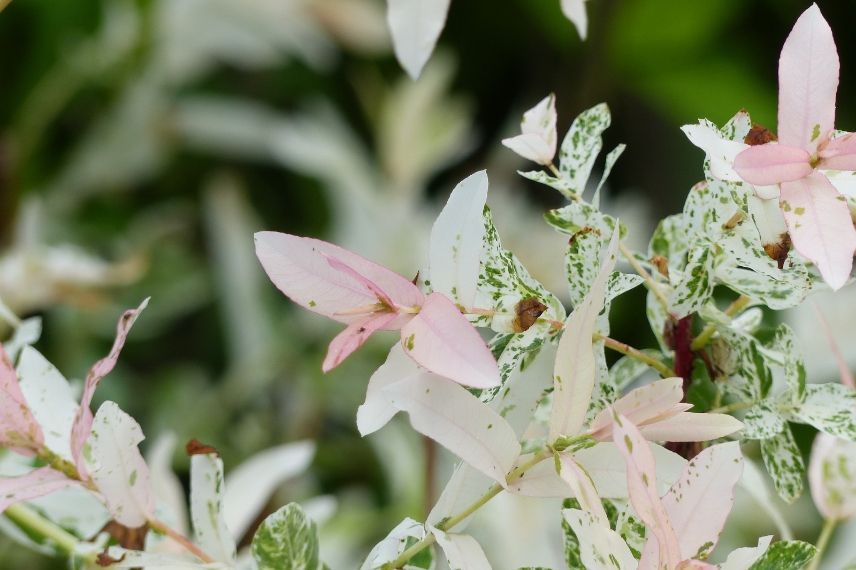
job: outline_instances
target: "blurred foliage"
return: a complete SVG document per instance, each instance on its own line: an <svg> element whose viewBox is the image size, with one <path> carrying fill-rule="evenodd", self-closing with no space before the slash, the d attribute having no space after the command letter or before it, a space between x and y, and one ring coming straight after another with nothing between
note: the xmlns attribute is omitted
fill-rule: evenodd
<svg viewBox="0 0 856 570"><path fill-rule="evenodd" d="M513 174L518 160L497 141L515 130L521 112L551 90L557 94L562 133L579 110L607 100L614 114L605 145L629 144L612 177L611 204L631 216L629 227L650 227L650 218L678 211L688 188L701 177L701 157L677 128L702 116L721 123L743 106L768 127L775 127L776 63L781 42L808 0L590 0L591 39L581 43L553 0L454 2L438 51L419 83L410 83L391 56L381 0L117 0L66 2L15 0L0 16L0 125L0 297L22 316L41 314L46 320L41 350L70 377L82 378L88 366L107 351L117 313L151 294L152 304L136 327L119 366L98 395L118 402L140 421L150 440L169 430L185 440L194 436L221 449L227 467L272 444L310 436L321 445L310 479L281 491L280 501L333 493L340 511L322 530L324 548L338 553L331 567L346 567L404 516L423 516L422 442L406 429L389 429L364 441L355 433L354 416L370 374L379 363L392 337L374 342L330 375L322 376L319 363L335 327L293 308L260 273L252 251L252 231L270 229L326 237L411 275L420 267L430 221L455 181L488 164L501 232L538 277L563 292L561 278L561 238L533 225L554 198ZM856 89L856 44L848 41L849 3L820 1L840 41L843 101ZM630 296L616 304L615 336L643 346L651 344L637 298ZM8 569L63 567L1 542L0 557ZM854 131L854 112L845 104L838 124Z"/></svg>

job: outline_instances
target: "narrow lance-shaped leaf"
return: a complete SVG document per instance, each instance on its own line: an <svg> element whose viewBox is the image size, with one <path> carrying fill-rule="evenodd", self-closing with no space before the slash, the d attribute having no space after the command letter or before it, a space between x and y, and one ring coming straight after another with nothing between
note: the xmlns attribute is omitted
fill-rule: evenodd
<svg viewBox="0 0 856 570"><path fill-rule="evenodd" d="M734 502L734 489L742 474L743 460L738 442L731 442L707 448L689 462L682 476L661 500L678 539L681 559L707 559L717 542ZM649 539L641 558L655 568L659 559L659 548L655 541Z"/></svg>
<svg viewBox="0 0 856 570"><path fill-rule="evenodd" d="M71 439L71 451L72 457L81 475L86 473L85 463L82 456L83 447L90 435L93 419L90 407L95 391L101 380L111 372L115 366L131 328L140 314L147 306L149 299L147 298L135 309L125 311L118 321L116 336L112 347L108 355L94 364L87 373L80 405L72 428Z"/></svg>
<svg viewBox="0 0 856 570"><path fill-rule="evenodd" d="M236 556L236 545L230 531L226 525L223 505L225 492L222 461L216 453L195 454L191 457L190 474L190 513L197 544L205 552L219 562L229 565L235 564Z"/></svg>
<svg viewBox="0 0 856 570"><path fill-rule="evenodd" d="M613 436L614 441L624 457L627 468L627 480L630 499L637 514L654 535L658 545L660 565L670 568L676 567L682 559L677 536L657 491L655 462L646 441L636 427L628 420L620 415L616 415Z"/></svg>
<svg viewBox="0 0 856 570"><path fill-rule="evenodd" d="M609 527L609 522L601 500L588 473L568 454L562 454L558 459L560 476L567 483L583 510L591 514L597 523Z"/></svg>
<svg viewBox="0 0 856 570"><path fill-rule="evenodd" d="M554 371L553 406L551 412L549 428L549 436L550 442L563 435L571 436L579 433L585 418L595 381L595 362L592 344L592 340L598 315L604 305L607 281L616 263L619 238L619 231L617 225L606 251L600 271L586 297L567 320L564 332L560 341Z"/></svg>

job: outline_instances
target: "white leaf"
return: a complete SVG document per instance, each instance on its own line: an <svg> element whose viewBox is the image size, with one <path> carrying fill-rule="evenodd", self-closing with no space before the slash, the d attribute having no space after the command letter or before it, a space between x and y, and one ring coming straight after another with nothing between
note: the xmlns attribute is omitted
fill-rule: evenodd
<svg viewBox="0 0 856 570"><path fill-rule="evenodd" d="M399 410L390 401L388 395L384 392L384 388L403 380L429 373L420 368L404 351L401 343L396 343L391 349L386 360L372 375L369 381L365 402L357 409L357 426L360 433L364 437L378 430L388 423Z"/></svg>
<svg viewBox="0 0 856 570"><path fill-rule="evenodd" d="M236 541L240 540L261 511L277 487L287 480L303 472L310 464L315 452L314 443L307 441L286 444L265 450L253 456L233 470L226 479L226 489L223 501L223 513L226 526L231 532Z"/></svg>
<svg viewBox="0 0 856 570"><path fill-rule="evenodd" d="M133 528L139 527L146 523L154 509L154 497L151 485L149 470L138 448L139 443L143 441L144 436L138 423L130 416L121 410L116 403L108 401L101 405L93 421L91 432L86 444L89 448L89 453L84 455L90 475L106 502L109 511L120 524Z"/></svg>
<svg viewBox="0 0 856 570"><path fill-rule="evenodd" d="M229 564L235 563L236 555L236 545L226 524L223 512L224 489L222 460L214 453L193 455L191 459L190 480L190 514L198 546L217 561Z"/></svg>
<svg viewBox="0 0 856 570"><path fill-rule="evenodd" d="M412 426L415 430L436 441L485 474L504 485L507 473L512 467L520 452L520 447L515 432L502 417L457 383L439 376L426 374L397 383L385 388L384 392L398 409L409 413Z"/></svg>
<svg viewBox="0 0 856 570"><path fill-rule="evenodd" d="M575 26L582 40L586 40L588 27L588 20L585 5L585 0L561 0L561 8L563 13Z"/></svg>
<svg viewBox="0 0 856 570"><path fill-rule="evenodd" d="M574 458L590 475L601 498L624 498L628 497L626 468L620 452L612 442L604 442L587 449L581 450L574 454ZM648 443L654 456L656 465L658 492L663 495L673 483L678 480L684 467L687 463L684 458L656 444Z"/></svg>
<svg viewBox="0 0 856 570"><path fill-rule="evenodd" d="M767 550L772 540L772 534L758 539L758 543L756 547L750 547L738 548L730 553L724 563L720 565L719 570L749 570L752 566Z"/></svg>
<svg viewBox="0 0 856 570"><path fill-rule="evenodd" d="M22 350L17 369L21 390L35 418L42 427L46 446L65 459L71 460L70 433L78 407L73 390L61 373L34 348L27 346Z"/></svg>
<svg viewBox="0 0 856 570"><path fill-rule="evenodd" d="M493 480L487 477L482 473L466 463L460 462L456 468L426 520L428 525L435 525L445 518L450 517L460 512L487 492L493 484ZM472 517L470 516L458 523L454 528L459 532L465 529Z"/></svg>
<svg viewBox="0 0 856 570"><path fill-rule="evenodd" d="M463 307L472 308L477 289L481 255L485 230L483 219L483 214L488 188L488 178L485 171L479 171L466 178L455 187L450 196L447 203L436 220L431 231L429 255L429 275L432 290L442 293Z"/></svg>
<svg viewBox="0 0 856 570"><path fill-rule="evenodd" d="M360 569L363 570L372 570L379 567L384 563L394 560L404 549L409 539L421 540L425 535L425 530L422 524L410 518L406 518L394 528L390 532L385 538L372 549Z"/></svg>
<svg viewBox="0 0 856 570"><path fill-rule="evenodd" d="M716 544L734 502L734 489L742 474L743 460L738 441L708 447L689 462L682 476L661 500L678 539L682 559L696 558L706 559ZM659 550L655 540L649 539L645 551L651 550L652 555Z"/></svg>
<svg viewBox="0 0 856 570"><path fill-rule="evenodd" d="M450 0L387 0L387 20L393 40L394 51L398 60L413 79L418 78L426 62L428 61L446 21Z"/></svg>
<svg viewBox="0 0 856 570"><path fill-rule="evenodd" d="M456 534L448 534L432 527L431 532L435 537L447 560L450 568L465 570L491 570L491 567L481 547L475 539L468 535Z"/></svg>
<svg viewBox="0 0 856 570"><path fill-rule="evenodd" d="M172 464L176 441L174 433L168 433L157 438L149 450L146 457L150 470L151 482L159 513L159 518L183 534L187 533L189 529L187 517L187 504L184 490L179 479L173 470Z"/></svg>
<svg viewBox="0 0 856 570"><path fill-rule="evenodd" d="M606 285L616 262L616 254L620 237L617 225L607 249L600 270L584 300L578 305L567 321L558 349L554 371L553 407L551 413L549 428L549 440L554 441L557 437L577 435L584 422L595 381L595 361L592 343L597 318L605 302Z"/></svg>

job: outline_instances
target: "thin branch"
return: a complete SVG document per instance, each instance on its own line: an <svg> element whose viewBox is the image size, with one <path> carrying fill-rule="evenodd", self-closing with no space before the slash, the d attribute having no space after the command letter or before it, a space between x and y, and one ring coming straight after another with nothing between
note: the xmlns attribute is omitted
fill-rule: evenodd
<svg viewBox="0 0 856 570"><path fill-rule="evenodd" d="M201 549L189 539L160 520L153 517L148 520L150 528L155 531L165 535L180 545L195 556L201 561L205 563L212 563L216 561Z"/></svg>
<svg viewBox="0 0 856 570"><path fill-rule="evenodd" d="M617 340L597 334L592 337L596 340L602 340L606 347L644 363L656 370L665 378L673 377L677 376L674 370L662 361L646 353L627 344Z"/></svg>
<svg viewBox="0 0 856 570"><path fill-rule="evenodd" d="M716 324L708 324L694 340L691 344L691 350L697 351L705 347L710 341L716 332ZM750 302L750 298L745 295L741 295L724 310L725 314L729 316L733 316L741 310Z"/></svg>

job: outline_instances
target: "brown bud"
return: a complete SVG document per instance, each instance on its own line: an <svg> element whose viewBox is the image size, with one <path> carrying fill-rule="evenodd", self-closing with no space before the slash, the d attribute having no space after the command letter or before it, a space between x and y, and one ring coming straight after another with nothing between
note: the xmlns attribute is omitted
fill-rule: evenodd
<svg viewBox="0 0 856 570"><path fill-rule="evenodd" d="M214 454L219 456L218 450L212 446L202 443L196 439L191 439L186 445L186 452L188 456L210 454Z"/></svg>
<svg viewBox="0 0 856 570"><path fill-rule="evenodd" d="M777 262L779 269L783 268L789 252L791 248L791 241L788 234L782 234L779 242L764 244L763 248L765 252L769 257Z"/></svg>
<svg viewBox="0 0 856 570"><path fill-rule="evenodd" d="M649 260L652 265L657 269L659 273L668 279L669 277L668 260L663 256L659 255L655 255Z"/></svg>
<svg viewBox="0 0 856 570"><path fill-rule="evenodd" d="M528 330L548 307L535 298L528 298L518 302L515 308L515 316L513 322L513 330L519 333Z"/></svg>
<svg viewBox="0 0 856 570"><path fill-rule="evenodd" d="M776 135L766 128L757 124L753 124L753 126L744 138L744 143L753 146L765 144L777 140Z"/></svg>

